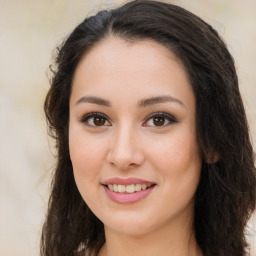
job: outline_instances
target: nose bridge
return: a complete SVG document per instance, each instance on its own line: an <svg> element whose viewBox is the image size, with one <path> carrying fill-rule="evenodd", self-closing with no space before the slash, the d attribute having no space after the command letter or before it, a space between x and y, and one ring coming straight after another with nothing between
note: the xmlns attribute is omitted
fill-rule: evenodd
<svg viewBox="0 0 256 256"><path fill-rule="evenodd" d="M138 140L138 134L135 128L126 124L123 124L116 128L111 145L110 151L109 154L109 159L111 163L115 165L120 169L126 169L129 167L136 165L140 165L143 161L143 157L142 153L139 149Z"/></svg>

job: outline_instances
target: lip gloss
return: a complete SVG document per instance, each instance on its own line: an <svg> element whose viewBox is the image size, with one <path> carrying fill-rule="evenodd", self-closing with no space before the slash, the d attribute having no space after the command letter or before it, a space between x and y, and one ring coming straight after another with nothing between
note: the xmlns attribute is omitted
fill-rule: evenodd
<svg viewBox="0 0 256 256"><path fill-rule="evenodd" d="M155 186L154 185L145 190L137 191L139 192L129 193L121 193L112 191L105 186L103 186L107 195L108 195L111 200L117 203L124 204L136 203L144 198L153 190Z"/></svg>
<svg viewBox="0 0 256 256"><path fill-rule="evenodd" d="M130 204L135 203L143 199L150 194L155 187L155 183L149 181L136 178L131 178L123 179L119 178L115 177L117 178L112 178L107 180L102 183L104 189L108 197L113 201L120 204ZM139 184L145 184L150 187L144 190L137 191L132 193L126 193L128 192L123 193L117 192L111 190L106 186L110 184L124 185Z"/></svg>

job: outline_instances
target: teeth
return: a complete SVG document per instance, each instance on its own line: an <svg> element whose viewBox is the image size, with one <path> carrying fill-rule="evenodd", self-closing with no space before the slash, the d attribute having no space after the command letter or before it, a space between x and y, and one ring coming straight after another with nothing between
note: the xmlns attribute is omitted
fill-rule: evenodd
<svg viewBox="0 0 256 256"><path fill-rule="evenodd" d="M126 190L125 185L118 185L117 189L118 187L117 192L119 192L124 193Z"/></svg>
<svg viewBox="0 0 256 256"><path fill-rule="evenodd" d="M127 185L126 188L126 192L129 193L134 193L135 192L135 188L134 184L130 184L132 185ZM118 192L119 192L119 191L118 190Z"/></svg>
<svg viewBox="0 0 256 256"><path fill-rule="evenodd" d="M148 187L144 184L143 183L141 187L142 189L143 190L144 190Z"/></svg>
<svg viewBox="0 0 256 256"><path fill-rule="evenodd" d="M113 187L113 189L116 193L118 190L118 185L114 184Z"/></svg>
<svg viewBox="0 0 256 256"><path fill-rule="evenodd" d="M137 191L141 191L141 186L142 188L141 184L136 184L135 187L136 192Z"/></svg>
<svg viewBox="0 0 256 256"><path fill-rule="evenodd" d="M131 193L138 192L142 190L146 190L147 188L151 186L152 185L140 184L133 184L127 185L113 184L109 184L107 185L110 190L115 192L122 193Z"/></svg>

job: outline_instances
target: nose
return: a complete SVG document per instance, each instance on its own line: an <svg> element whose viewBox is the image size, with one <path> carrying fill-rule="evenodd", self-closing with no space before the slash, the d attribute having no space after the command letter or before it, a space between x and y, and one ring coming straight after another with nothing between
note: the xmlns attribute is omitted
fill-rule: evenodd
<svg viewBox="0 0 256 256"><path fill-rule="evenodd" d="M133 129L126 127L124 127L114 132L107 156L107 161L121 170L127 170L134 167L142 165L144 161L144 155L140 147L138 139L136 135L136 131L132 130Z"/></svg>

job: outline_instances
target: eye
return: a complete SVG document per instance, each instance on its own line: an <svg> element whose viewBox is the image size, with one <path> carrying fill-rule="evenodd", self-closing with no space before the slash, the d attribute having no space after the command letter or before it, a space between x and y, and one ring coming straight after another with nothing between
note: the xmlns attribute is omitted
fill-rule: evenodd
<svg viewBox="0 0 256 256"><path fill-rule="evenodd" d="M111 126L111 125L107 118L104 114L100 113L89 113L82 117L81 122L87 125L87 126L96 127L107 126Z"/></svg>
<svg viewBox="0 0 256 256"><path fill-rule="evenodd" d="M172 115L162 112L158 113L154 113L147 117L146 121L143 124L143 126L160 127L165 127L173 123L176 123L177 121Z"/></svg>

